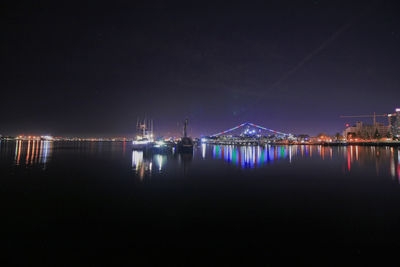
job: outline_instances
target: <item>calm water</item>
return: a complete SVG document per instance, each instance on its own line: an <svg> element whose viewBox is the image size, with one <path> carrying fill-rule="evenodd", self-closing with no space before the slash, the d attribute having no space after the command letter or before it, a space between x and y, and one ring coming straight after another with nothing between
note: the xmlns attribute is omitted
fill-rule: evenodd
<svg viewBox="0 0 400 267"><path fill-rule="evenodd" d="M3 174L12 176L24 171L35 170L35 174L45 174L51 171L57 172L57 168L78 168L82 172L95 173L104 168L108 171L114 170L113 177L124 177L129 175L132 179L142 181L161 178L168 179L203 174L209 177L217 174L236 173L237 178L251 177L257 174L268 176L294 172L301 175L313 175L317 171L330 176L334 173L337 179L342 179L347 176L351 179L359 179L364 176L389 180L398 183L400 175L400 149L391 147L367 147L363 146L329 147L313 145L275 146L267 145L263 147L259 146L233 146L209 145L203 144L195 149L193 155L175 153L153 154L147 154L140 151L133 151L129 142L70 142L28 141L8 142L2 141L0 145L0 162ZM100 164L93 169L93 165Z"/></svg>
<svg viewBox="0 0 400 267"><path fill-rule="evenodd" d="M291 146L241 147L203 145L196 148L193 154L147 155L140 151L132 151L130 143L114 142L4 142L0 143L1 204L2 222L1 234L10 246L41 246L45 248L67 244L82 247L111 246L200 247L247 247L261 244L272 247L301 247L309 240L315 247L333 245L339 247L347 247L361 253L364 246L398 246L400 241L400 152L398 148L351 146L347 147Z"/></svg>

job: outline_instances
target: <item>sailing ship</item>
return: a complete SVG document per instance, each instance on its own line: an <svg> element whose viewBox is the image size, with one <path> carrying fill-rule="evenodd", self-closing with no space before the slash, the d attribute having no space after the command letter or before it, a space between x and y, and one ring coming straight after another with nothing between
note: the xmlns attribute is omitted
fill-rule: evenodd
<svg viewBox="0 0 400 267"><path fill-rule="evenodd" d="M178 143L178 151L181 152L193 152L193 140L189 137L187 135L187 131L188 119L186 119L184 123L183 136L181 139Z"/></svg>
<svg viewBox="0 0 400 267"><path fill-rule="evenodd" d="M139 118L138 117L136 128L137 132L136 139L132 141L132 146L134 150L142 150L148 148L152 146L154 142L153 127L153 120L147 120L146 118L143 120L139 120Z"/></svg>

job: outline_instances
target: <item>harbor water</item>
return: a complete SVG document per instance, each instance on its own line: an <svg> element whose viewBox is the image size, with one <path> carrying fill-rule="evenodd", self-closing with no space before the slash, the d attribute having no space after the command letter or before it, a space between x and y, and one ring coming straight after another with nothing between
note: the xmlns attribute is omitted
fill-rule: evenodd
<svg viewBox="0 0 400 267"><path fill-rule="evenodd" d="M351 146L326 147L317 145L267 146L236 146L200 145L194 148L193 153L169 153L157 154L134 150L129 142L95 142L1 141L0 146L0 178L2 220L1 237L11 247L28 246L48 248L68 245L80 247L139 247L214 248L245 247L263 245L276 248L301 247L311 243L313 247L336 246L362 253L365 246L398 246L400 241L400 149L395 147Z"/></svg>

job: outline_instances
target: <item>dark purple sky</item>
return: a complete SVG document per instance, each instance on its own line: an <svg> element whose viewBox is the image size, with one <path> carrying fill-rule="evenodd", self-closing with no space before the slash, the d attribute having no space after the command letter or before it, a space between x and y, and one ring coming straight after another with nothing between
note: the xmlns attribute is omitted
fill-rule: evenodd
<svg viewBox="0 0 400 267"><path fill-rule="evenodd" d="M192 135L212 134L247 121L285 132L316 134L320 132L334 133L343 130L346 121L338 116L344 114L388 113L400 106L400 8L395 1L315 1L261 1L257 4L234 4L207 4L198 0L199 5L173 5L157 1L135 5L113 1L103 4L97 2L74 4L70 1L55 1L51 4L14 1L2 5L1 77L0 134L34 133L39 134L97 136L130 135L135 131L136 117L146 115L154 119L156 134L161 135L179 133L182 120L188 116Z"/></svg>

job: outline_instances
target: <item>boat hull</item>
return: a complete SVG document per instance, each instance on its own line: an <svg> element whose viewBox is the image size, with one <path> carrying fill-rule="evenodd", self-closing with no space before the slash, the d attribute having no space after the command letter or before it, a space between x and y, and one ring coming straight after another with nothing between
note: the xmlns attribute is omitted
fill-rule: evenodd
<svg viewBox="0 0 400 267"><path fill-rule="evenodd" d="M192 139L187 137L183 137L181 141L178 144L178 151L181 152L189 153L193 152L193 143Z"/></svg>

